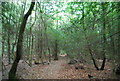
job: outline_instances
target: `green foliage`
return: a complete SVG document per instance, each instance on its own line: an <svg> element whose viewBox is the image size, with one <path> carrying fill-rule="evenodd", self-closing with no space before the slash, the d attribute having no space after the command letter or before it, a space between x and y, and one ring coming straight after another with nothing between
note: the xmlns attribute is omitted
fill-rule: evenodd
<svg viewBox="0 0 120 81"><path fill-rule="evenodd" d="M110 38L106 38L118 31L118 21L119 21L118 17L119 13L117 5L117 2L66 2L40 2L36 4L36 5L31 16L28 20L26 30L24 36L24 49L29 50L30 49L34 49L32 50L34 54L38 54L40 49L41 49L48 52L47 48L50 47L50 49L54 49L55 42L57 39L58 43L58 47L60 52L61 50L61 53L65 53L69 54L71 58L73 57L77 57L77 55L79 55L83 57L89 57L90 59L88 48L88 44L92 50L93 54L97 57L98 55L98 57L102 55L103 46L105 46L107 59L108 58L115 58L119 55L117 54L118 48L118 41L116 40L120 39L116 35ZM23 16L27 9L30 4L28 2L19 4L17 3L9 3L5 2L7 3L2 3L2 15L3 19L2 26L4 31L3 35L5 39L4 48L7 49L7 35L10 34L11 46L12 47L14 42L18 36L19 25L20 25ZM106 44L104 44L103 35L104 30L105 30ZM27 48L32 45L32 35L33 37L33 47ZM103 29L103 23L105 22L105 29ZM110 46L114 44L114 47ZM41 42L42 40L42 44L40 44ZM36 49L38 48L39 50ZM110 50L113 49L115 50ZM23 51L26 52L25 50ZM104 20L105 17L105 21Z"/></svg>

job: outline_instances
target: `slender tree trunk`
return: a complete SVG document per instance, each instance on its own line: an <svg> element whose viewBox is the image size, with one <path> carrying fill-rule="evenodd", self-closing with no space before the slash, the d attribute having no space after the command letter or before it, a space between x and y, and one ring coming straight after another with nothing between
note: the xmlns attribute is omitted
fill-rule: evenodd
<svg viewBox="0 0 120 81"><path fill-rule="evenodd" d="M109 51L113 54L110 56L112 56L111 59L114 60L115 60L115 56L112 55L117 54L115 52L115 44L114 37L110 37L110 45L109 46L111 50ZM113 34L115 31L114 26L114 22L113 18L114 18L112 14L111 19L111 24L109 23L108 27L109 35ZM114 8L113 10L114 5L112 3L112 13L115 13L113 12ZM114 62L114 61L112 61L113 63L111 64L115 65Z"/></svg>
<svg viewBox="0 0 120 81"><path fill-rule="evenodd" d="M120 29L120 3L119 1L117 5L118 7L118 32ZM120 35L118 35L118 50L117 48L118 52L117 55L118 53L118 60L119 62L120 54ZM120 62L119 63L120 65Z"/></svg>
<svg viewBox="0 0 120 81"><path fill-rule="evenodd" d="M54 60L58 60L58 53L57 55L58 51L58 45L57 40L55 40L55 44L54 51Z"/></svg>
<svg viewBox="0 0 120 81"><path fill-rule="evenodd" d="M114 41L114 37L111 37L111 42L112 50L112 54L116 53L115 52L115 46ZM112 27L110 27L110 32L111 34L113 30L114 33L114 25L113 27L114 22L113 18L114 18L112 14L112 20L111 24L112 22ZM113 13L113 9L112 7L112 11ZM112 6L113 8L113 5Z"/></svg>
<svg viewBox="0 0 120 81"><path fill-rule="evenodd" d="M49 58L49 62L51 62L51 57L50 52L50 48L48 46Z"/></svg>
<svg viewBox="0 0 120 81"><path fill-rule="evenodd" d="M26 55L27 57L25 59L27 58L27 62L29 59L29 35L30 34L26 33L27 38L26 36L27 40L26 41L27 46L26 53L25 57Z"/></svg>
<svg viewBox="0 0 120 81"><path fill-rule="evenodd" d="M43 62L43 38L42 37L43 35L41 31L40 35L41 33L40 45L40 51L39 55L40 55L41 62Z"/></svg>
<svg viewBox="0 0 120 81"><path fill-rule="evenodd" d="M106 61L106 57L104 56L101 68L100 69L100 70L104 70L105 65Z"/></svg>
<svg viewBox="0 0 120 81"><path fill-rule="evenodd" d="M96 69L96 70L100 70L99 69L93 56L92 51L88 45L88 47L89 51L93 62L94 66Z"/></svg>
<svg viewBox="0 0 120 81"><path fill-rule="evenodd" d="M118 59L117 57L118 65L116 70L116 74L119 75L120 75L120 60L119 62L120 56L120 35L118 35L118 46L117 51ZM118 32L120 29L120 2L117 3L118 9Z"/></svg>
<svg viewBox="0 0 120 81"><path fill-rule="evenodd" d="M35 4L35 2L31 2L31 5L28 11L24 16L21 24L18 38L17 47L16 53L16 57L13 63L9 73L9 79L11 80L12 79L16 79L16 74L17 68L19 61L20 60L22 55L21 56L22 52L22 48L23 36L26 24L27 20L33 9Z"/></svg>
<svg viewBox="0 0 120 81"><path fill-rule="evenodd" d="M83 20L82 24L83 22L83 28L85 36L85 38L87 42L88 49L92 59L94 65L97 71L98 70L100 69L98 67L93 56L92 51L90 47L88 39L87 40L86 29L84 23L84 3L83 5L82 3L83 7L82 13L83 11L82 15L83 19L82 22Z"/></svg>
<svg viewBox="0 0 120 81"><path fill-rule="evenodd" d="M103 30L102 28L103 33L102 31L103 37L103 57L104 55L102 65L100 69L100 70L104 70L106 59L106 53L105 55L106 51L105 53L106 49L105 51L106 43L107 43L106 40L106 34L105 36L106 30L106 21L105 14L106 16L105 9L105 4L106 3L102 2L102 9L103 15L102 13L103 17Z"/></svg>
<svg viewBox="0 0 120 81"><path fill-rule="evenodd" d="M8 39L7 39L8 51L7 50L8 54L8 61L9 65L11 62L10 58L11 59L10 55L11 57L10 48L10 36L8 31Z"/></svg>
<svg viewBox="0 0 120 81"><path fill-rule="evenodd" d="M14 50L16 45L17 39L17 34L15 40L15 41L12 45L11 51L12 59L13 61L15 57L14 53Z"/></svg>
<svg viewBox="0 0 120 81"><path fill-rule="evenodd" d="M4 18L2 16L2 75L3 77L4 69L3 58L5 50L4 51L5 45L4 47L5 43L5 31L3 27L4 25L3 26L4 22ZM2 2L2 13L4 9L3 9L5 4L6 3ZM2 14L3 16L3 13Z"/></svg>
<svg viewBox="0 0 120 81"><path fill-rule="evenodd" d="M33 45L33 39L32 32L32 28L30 28L30 36L29 43L29 47L30 51L29 49L30 53L29 51L30 55L29 62L30 66L32 66L32 57Z"/></svg>
<svg viewBox="0 0 120 81"><path fill-rule="evenodd" d="M46 43L48 44L46 44L49 55L49 62L51 62L50 50L49 45L47 33L47 26L46 28L45 23L42 16L41 15L41 19L43 23L45 31ZM41 6L41 4L38 5ZM41 11L41 8L40 9Z"/></svg>

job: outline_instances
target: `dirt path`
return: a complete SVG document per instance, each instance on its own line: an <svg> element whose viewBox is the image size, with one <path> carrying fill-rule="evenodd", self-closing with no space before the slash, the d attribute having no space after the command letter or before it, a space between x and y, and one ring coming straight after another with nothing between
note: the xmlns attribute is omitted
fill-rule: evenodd
<svg viewBox="0 0 120 81"><path fill-rule="evenodd" d="M64 68L63 65L67 63L64 63L67 61L63 60L60 60L58 61L54 61L49 64L51 65L49 65L43 69L42 77L40 78L47 79L45 78L50 79L57 79L59 75L59 71L62 71L60 70Z"/></svg>
<svg viewBox="0 0 120 81"><path fill-rule="evenodd" d="M21 79L89 79L88 74L92 75L95 78L114 78L112 74L112 72L111 67L109 63L106 63L106 66L104 71L99 71L95 70L95 69L92 65L84 64L85 65L81 64L83 67L84 65L84 69L78 69L80 70L75 69L75 66L77 65L69 65L67 64L68 62L66 58L64 57L61 58L57 61L53 61L48 65L49 64L43 65L41 64L37 65L35 64L31 67L27 66L26 64L22 63L19 65L19 70L18 70L20 77L19 75L19 79L21 76Z"/></svg>
<svg viewBox="0 0 120 81"><path fill-rule="evenodd" d="M35 76L37 73L37 79L58 79L59 75L59 73L64 67L65 64L66 66L66 60L64 58L66 57L63 57L61 58L57 61L52 61L49 65L37 66L34 68L33 69L35 73L36 71Z"/></svg>

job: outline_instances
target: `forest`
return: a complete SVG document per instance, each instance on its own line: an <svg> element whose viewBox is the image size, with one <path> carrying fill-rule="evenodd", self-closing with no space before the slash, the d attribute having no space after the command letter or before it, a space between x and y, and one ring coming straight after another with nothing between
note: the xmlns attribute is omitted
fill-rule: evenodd
<svg viewBox="0 0 120 81"><path fill-rule="evenodd" d="M2 75L1 79L59 79L120 79L120 2L70 2L72 1L65 2L52 0L48 1L36 1L32 0L31 2L24 0L25 1L20 1L0 2L0 13L1 27L2 25L1 32L1 48L2 48L0 56L2 64L2 67L0 71Z"/></svg>

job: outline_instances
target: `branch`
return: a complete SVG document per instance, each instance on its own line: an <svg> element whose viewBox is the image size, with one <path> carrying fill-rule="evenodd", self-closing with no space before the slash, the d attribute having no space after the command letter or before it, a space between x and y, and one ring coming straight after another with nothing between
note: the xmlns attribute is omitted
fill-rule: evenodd
<svg viewBox="0 0 120 81"><path fill-rule="evenodd" d="M108 37L107 38L107 39L119 33L120 33L120 31L117 32L113 34Z"/></svg>

